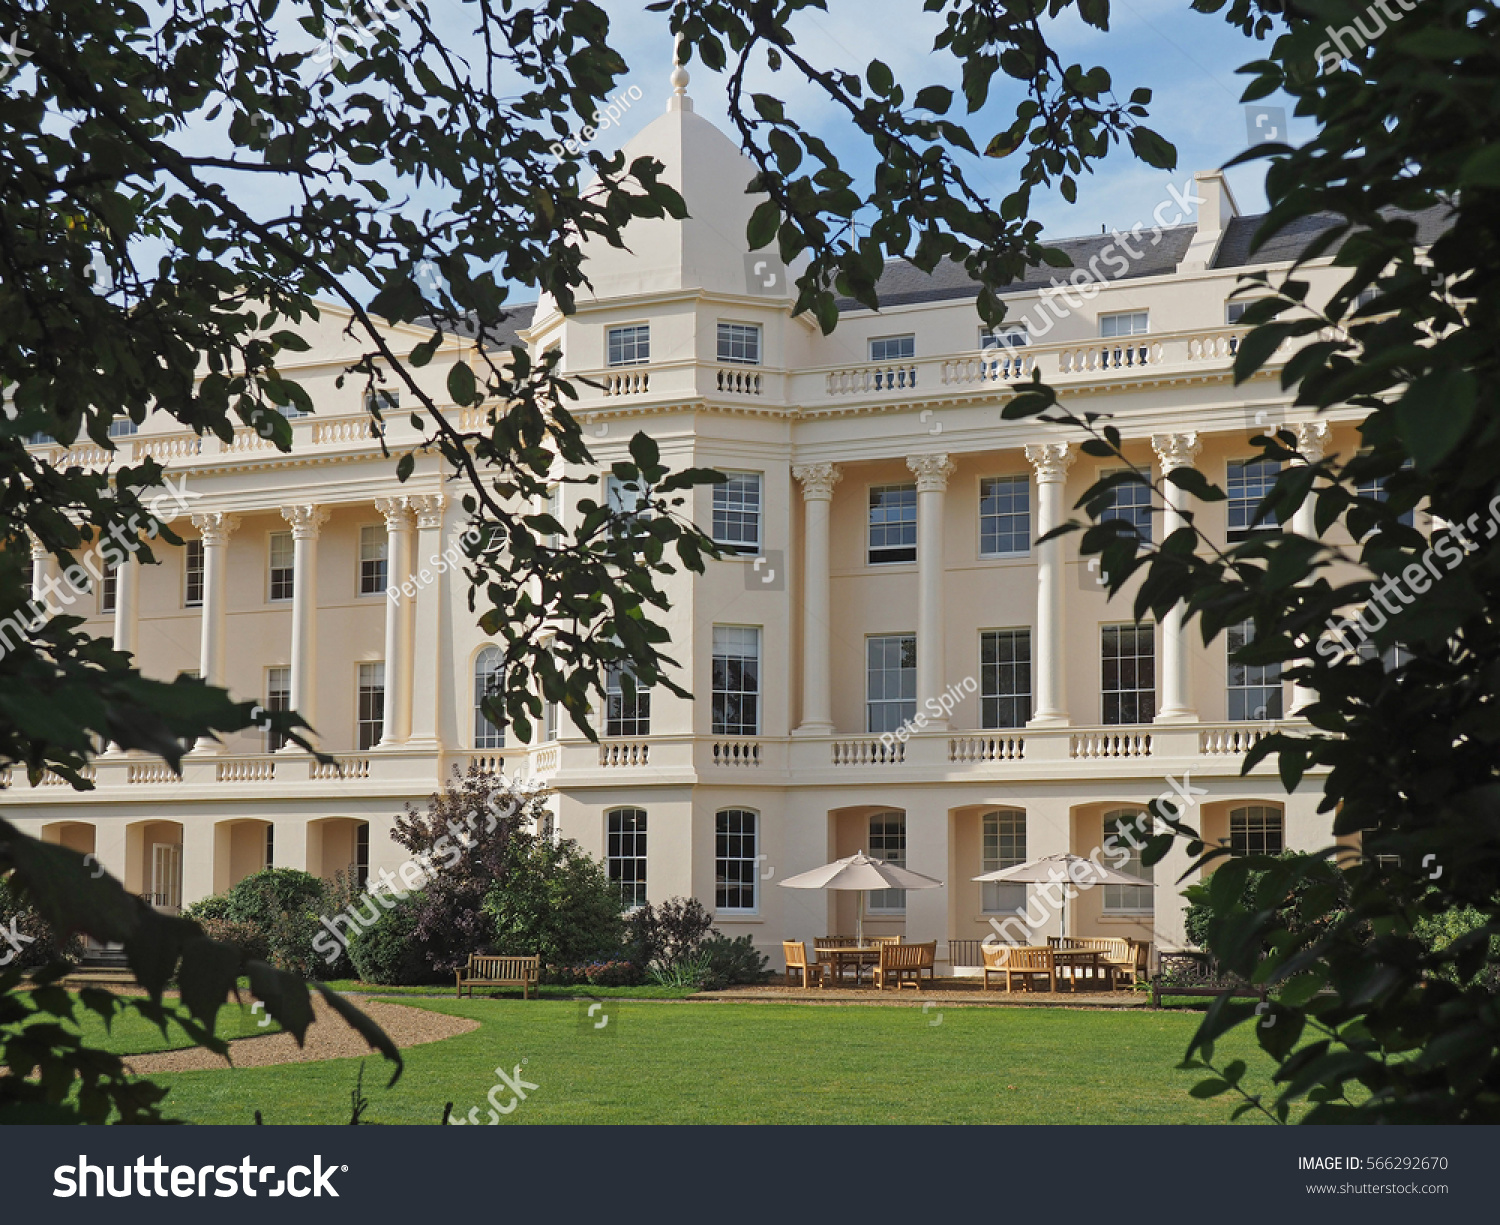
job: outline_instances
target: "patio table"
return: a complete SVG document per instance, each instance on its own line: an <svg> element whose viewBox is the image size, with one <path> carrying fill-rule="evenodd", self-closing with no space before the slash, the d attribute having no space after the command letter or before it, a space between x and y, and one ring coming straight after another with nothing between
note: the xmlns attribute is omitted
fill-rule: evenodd
<svg viewBox="0 0 1500 1225"><path fill-rule="evenodd" d="M1064 978L1063 970L1069 970L1068 980L1072 991L1079 991L1080 978L1102 981L1102 990L1111 990L1113 986L1113 966L1105 960L1103 951L1098 949L1048 948L1054 968L1054 990L1058 989Z"/></svg>
<svg viewBox="0 0 1500 1225"><path fill-rule="evenodd" d="M867 965L873 966L879 963L880 945L858 945L854 946L823 947L816 949L817 958L821 961L826 961L833 966L833 976L836 982L840 977L842 969L846 964L852 964L856 972L856 985L861 984L863 967Z"/></svg>

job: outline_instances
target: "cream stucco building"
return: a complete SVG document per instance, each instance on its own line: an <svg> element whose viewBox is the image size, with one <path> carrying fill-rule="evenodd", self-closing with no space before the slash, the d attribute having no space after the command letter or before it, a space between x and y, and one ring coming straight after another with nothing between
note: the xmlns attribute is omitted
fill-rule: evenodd
<svg viewBox="0 0 1500 1225"><path fill-rule="evenodd" d="M626 148L661 158L693 218L632 223L627 249L589 248L592 293L566 318L545 301L517 316L518 334L537 351L560 345L567 372L588 377L578 408L598 468L559 496L565 523L581 496L597 497L635 430L651 433L671 466L714 466L732 479L696 494L697 521L735 554L669 582L671 648L696 699L611 700L597 745L551 720L535 744L516 744L476 715L475 698L496 658L467 609L462 573L435 563L466 525L438 459L423 456L404 486L372 437L354 382L335 384L359 351L330 307L291 373L307 386L317 413L294 420L290 456L247 429L226 445L150 421L110 452L76 447L67 460L102 466L153 454L186 486L185 549L158 550L160 565L127 564L76 606L157 678L196 671L244 698L302 710L342 767L335 771L248 732L192 753L180 778L157 760L112 752L96 760L89 794L13 774L0 804L24 828L87 852L164 908L217 892L268 863L320 872L396 868L404 856L388 836L395 815L475 759L547 782L560 832L607 862L628 898L697 895L728 934L750 934L763 945L853 928L854 897L779 889L781 878L863 849L943 880L944 888L871 897L866 930L935 940L952 965L974 965L978 941L1027 901L1022 887L973 884L980 871L1062 851L1087 855L1175 779L1195 789L1190 819L1239 848L1322 847L1330 837L1316 777L1288 796L1268 767L1239 777L1244 750L1297 703L1277 677L1229 665L1223 638L1207 648L1173 622L1134 628L1128 598L1110 601L1072 538L1037 548L1035 538L1066 516L1103 466L1058 426L1000 420L1007 384L1038 370L1078 408L1112 413L1134 461L1157 472L1192 462L1231 493L1229 502L1194 507L1211 539L1237 538L1271 475L1251 460L1250 436L1278 423L1296 428L1308 452L1355 449L1354 410L1313 421L1292 415L1273 360L1262 377L1234 386L1235 292L1254 228L1217 172L1194 176L1195 221L1171 199L1134 230L1061 244L1100 280L1060 294L1045 275L1011 289L1008 335L984 335L961 269L887 268L879 313L850 306L831 337L791 314L786 272L744 244L752 169L728 138L694 112L680 84L666 111ZM1180 854L1155 871L1155 886L1095 888L1073 903L1069 932L1140 936L1168 949L1183 944ZM1125 498L1117 510L1162 534L1182 507ZM1257 259L1275 275L1309 235L1279 238ZM442 370L467 352L459 339L419 374L441 395ZM1036 937L1057 932L1059 918L1031 900ZM415 436L397 411L388 415L392 450ZM1311 270L1315 298L1336 283L1325 261ZM413 598L387 599L387 588L416 576Z"/></svg>

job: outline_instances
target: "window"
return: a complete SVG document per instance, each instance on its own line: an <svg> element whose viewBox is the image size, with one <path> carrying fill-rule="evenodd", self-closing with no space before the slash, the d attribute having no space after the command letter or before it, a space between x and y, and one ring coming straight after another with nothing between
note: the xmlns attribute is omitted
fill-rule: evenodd
<svg viewBox="0 0 1500 1225"><path fill-rule="evenodd" d="M1113 846L1130 852L1128 860L1120 863L1116 853L1109 862L1125 874L1149 882L1153 879L1153 868L1143 865L1141 855L1145 840L1152 830L1149 815L1134 809L1122 809L1105 814L1103 824L1106 852ZM1130 885L1104 884L1103 913L1150 914L1154 912L1153 888L1149 885L1134 886ZM1107 843L1110 838L1116 839L1113 844Z"/></svg>
<svg viewBox="0 0 1500 1225"><path fill-rule="evenodd" d="M917 523L917 494L915 484L870 487L869 496L869 528L868 563L873 565L916 561Z"/></svg>
<svg viewBox="0 0 1500 1225"><path fill-rule="evenodd" d="M564 525L564 504L562 486L553 484L547 491L544 512L557 523L561 529ZM547 547L554 549L560 548L562 543L562 532L552 532L547 535Z"/></svg>
<svg viewBox="0 0 1500 1225"><path fill-rule="evenodd" d="M1279 855L1284 849L1283 815L1280 809L1271 806L1253 805L1230 810L1230 841L1232 854L1236 856L1261 855Z"/></svg>
<svg viewBox="0 0 1500 1225"><path fill-rule="evenodd" d="M1107 725L1150 723L1155 716L1154 627L1150 622L1140 625L1108 625L1102 627L1102 678L1103 722Z"/></svg>
<svg viewBox="0 0 1500 1225"><path fill-rule="evenodd" d="M1361 290L1356 297L1353 306L1355 310L1362 309L1376 301L1382 291L1377 286L1371 285Z"/></svg>
<svg viewBox="0 0 1500 1225"><path fill-rule="evenodd" d="M264 866L268 869L274 866L275 830L274 824L268 823L265 830L264 855Z"/></svg>
<svg viewBox="0 0 1500 1225"><path fill-rule="evenodd" d="M1378 651L1374 642L1367 639L1357 644L1356 653L1360 659L1367 661L1379 659L1384 671L1393 672L1404 666L1414 658L1414 654L1407 648L1400 644L1394 644Z"/></svg>
<svg viewBox="0 0 1500 1225"><path fill-rule="evenodd" d="M1149 311L1131 311L1103 314L1099 316L1100 336L1105 339L1144 334L1149 331Z"/></svg>
<svg viewBox="0 0 1500 1225"><path fill-rule="evenodd" d="M609 879L618 886L623 908L633 908L645 904L647 897L647 812L638 808L623 808L607 812L606 868Z"/></svg>
<svg viewBox="0 0 1500 1225"><path fill-rule="evenodd" d="M355 860L352 866L355 886L360 890L364 890L369 878L369 823L363 822L357 825L355 833Z"/></svg>
<svg viewBox="0 0 1500 1225"><path fill-rule="evenodd" d="M383 734L383 721L385 686L384 662L380 662L360 663L358 673L357 734L357 748L362 751L376 747Z"/></svg>
<svg viewBox="0 0 1500 1225"><path fill-rule="evenodd" d="M869 343L870 360L874 362L884 362L914 359L915 349L915 340L914 335L875 338L871 339Z"/></svg>
<svg viewBox="0 0 1500 1225"><path fill-rule="evenodd" d="M1356 490L1358 496L1381 502L1386 502L1389 496L1384 478L1373 478L1357 483ZM1415 509L1409 509L1399 516L1399 522L1407 527L1414 526L1415 520ZM1407 461L1406 467L1411 466L1411 461Z"/></svg>
<svg viewBox="0 0 1500 1225"><path fill-rule="evenodd" d="M713 735L754 736L759 734L759 691L760 629L756 627L714 626L712 632L712 666L711 731Z"/></svg>
<svg viewBox="0 0 1500 1225"><path fill-rule="evenodd" d="M717 324L717 354L719 362L750 365L759 365L761 361L761 329L759 325L721 322Z"/></svg>
<svg viewBox="0 0 1500 1225"><path fill-rule="evenodd" d="M184 607L197 607L203 605L204 593L204 547L201 538L186 541L184 559Z"/></svg>
<svg viewBox="0 0 1500 1225"><path fill-rule="evenodd" d="M1225 310L1226 324L1239 326L1247 309L1257 302L1265 300L1264 296L1252 298L1237 299L1227 302Z"/></svg>
<svg viewBox="0 0 1500 1225"><path fill-rule="evenodd" d="M108 427L108 436L112 438L128 437L136 434L139 428L136 422L127 417L112 420Z"/></svg>
<svg viewBox="0 0 1500 1225"><path fill-rule="evenodd" d="M867 637L867 731L873 733L894 731L915 717L916 710L916 651L914 635L889 635Z"/></svg>
<svg viewBox="0 0 1500 1225"><path fill-rule="evenodd" d="M1029 628L986 631L981 633L980 688L981 710L981 727L988 729L1022 727L1030 720L1032 707L1031 634Z"/></svg>
<svg viewBox="0 0 1500 1225"><path fill-rule="evenodd" d="M1232 721L1252 721L1280 719L1283 714L1280 663L1250 664L1236 662L1235 654L1254 640L1254 622L1247 621L1227 628L1226 637L1227 657L1227 718Z"/></svg>
<svg viewBox="0 0 1500 1225"><path fill-rule="evenodd" d="M983 478L980 484L979 514L980 518L980 554L985 557L1024 556L1030 551L1030 479L1023 475Z"/></svg>
<svg viewBox="0 0 1500 1225"><path fill-rule="evenodd" d="M283 712L291 709L291 695L290 691L291 671L289 666L269 667L266 672L266 710L272 712ZM276 753L288 743L287 738L284 734L273 729L267 729L265 733L267 753Z"/></svg>
<svg viewBox="0 0 1500 1225"><path fill-rule="evenodd" d="M399 391L395 389L375 389L365 391L363 403L365 411L369 413L377 410L382 414L399 408Z"/></svg>
<svg viewBox="0 0 1500 1225"><path fill-rule="evenodd" d="M634 685L634 677L630 677L633 687L630 693L626 692L626 679L629 669L622 665L613 665L606 672L606 701L605 734L612 737L645 736L650 735L650 714L651 696L649 688Z"/></svg>
<svg viewBox="0 0 1500 1225"><path fill-rule="evenodd" d="M715 908L720 911L755 911L757 902L758 856L758 815L753 811L734 808L719 811L716 815L716 881Z"/></svg>
<svg viewBox="0 0 1500 1225"><path fill-rule="evenodd" d="M740 553L754 554L759 552L761 542L762 474L746 472L729 472L726 481L713 487L713 512L712 537L715 542Z"/></svg>
<svg viewBox="0 0 1500 1225"><path fill-rule="evenodd" d="M280 532L269 535L269 599L273 601L292 600L294 592L294 544L291 532Z"/></svg>
<svg viewBox="0 0 1500 1225"><path fill-rule="evenodd" d="M383 594L388 586L388 533L383 525L365 525L360 528L359 545L359 595Z"/></svg>
<svg viewBox="0 0 1500 1225"><path fill-rule="evenodd" d="M1140 534L1140 540L1149 543L1152 539L1152 490L1150 486L1136 481L1117 484L1110 492L1113 500L1111 505L1100 514L1100 522L1118 520L1133 524ZM1130 470L1116 467L1102 472L1101 478Z"/></svg>
<svg viewBox="0 0 1500 1225"><path fill-rule="evenodd" d="M117 609L118 588L118 565L109 563L105 563L99 595L99 612L104 613L112 613Z"/></svg>
<svg viewBox="0 0 1500 1225"><path fill-rule="evenodd" d="M558 721L559 705L556 701L548 701L544 703L543 735L541 740L545 743L552 742L558 740L559 725Z"/></svg>
<svg viewBox="0 0 1500 1225"><path fill-rule="evenodd" d="M996 348L1011 349L1028 346L1029 342L1029 332L1025 325L1002 324L992 328L980 327L979 338L979 346L982 351Z"/></svg>
<svg viewBox="0 0 1500 1225"><path fill-rule="evenodd" d="M649 509L643 506L646 500L645 493L638 480L625 481L611 473L605 476L605 491L607 507L616 514L631 517L643 516L649 514Z"/></svg>
<svg viewBox="0 0 1500 1225"><path fill-rule="evenodd" d="M982 814L982 872L987 873L1019 865L1027 859L1025 813L1020 810L1003 809ZM1026 900L1026 888L1024 884L1005 882L982 882L982 911L987 914L1021 913L1024 909Z"/></svg>
<svg viewBox="0 0 1500 1225"><path fill-rule="evenodd" d="M504 654L499 647L491 645L480 651L474 664L474 747L478 749L492 749L503 748L505 744L504 727L494 724L483 710L482 704L486 698L500 694L504 683Z"/></svg>
<svg viewBox="0 0 1500 1225"><path fill-rule="evenodd" d="M607 365L611 367L644 364L650 361L649 325L639 324L611 328L607 330L606 349Z"/></svg>
<svg viewBox="0 0 1500 1225"><path fill-rule="evenodd" d="M1280 472L1280 461L1255 459L1229 462L1227 472L1228 518L1228 537L1230 541L1245 540L1252 531L1276 529L1277 524L1273 511L1252 528L1257 508L1275 484Z"/></svg>
<svg viewBox="0 0 1500 1225"><path fill-rule="evenodd" d="M906 867L906 826L904 812L887 812L871 815L869 822L869 855L898 867ZM906 891L902 889L881 889L870 891L867 896L866 908L868 913L904 913L906 908Z"/></svg>

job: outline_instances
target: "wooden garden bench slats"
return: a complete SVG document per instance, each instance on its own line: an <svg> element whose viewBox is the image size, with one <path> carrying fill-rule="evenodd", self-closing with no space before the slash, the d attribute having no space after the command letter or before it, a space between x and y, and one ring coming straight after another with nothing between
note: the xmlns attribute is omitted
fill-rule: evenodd
<svg viewBox="0 0 1500 1225"><path fill-rule="evenodd" d="M879 948L879 964L875 967L874 977L875 985L883 991L888 980L894 980L898 990L906 985L906 980L909 976L912 984L918 991L922 989L922 973L925 969L929 981L934 981L935 971L936 940L923 944L882 943Z"/></svg>
<svg viewBox="0 0 1500 1225"><path fill-rule="evenodd" d="M1055 967L1051 948L1022 946L984 947L984 989L988 989L990 974L1004 975L1006 992L1012 991L1012 979L1019 975L1024 986L1029 987L1036 976L1045 976L1049 991L1055 991Z"/></svg>
<svg viewBox="0 0 1500 1225"><path fill-rule="evenodd" d="M531 989L538 984L541 956L504 956L471 954L465 967L455 972L458 997L462 998L466 986L472 999L473 986L522 986L524 998L529 998Z"/></svg>
<svg viewBox="0 0 1500 1225"><path fill-rule="evenodd" d="M1144 976L1149 961L1150 943L1124 937L1049 937L1049 946L1056 948L1078 948L1095 949L1104 954L1104 959L1112 968L1117 979L1133 983Z"/></svg>

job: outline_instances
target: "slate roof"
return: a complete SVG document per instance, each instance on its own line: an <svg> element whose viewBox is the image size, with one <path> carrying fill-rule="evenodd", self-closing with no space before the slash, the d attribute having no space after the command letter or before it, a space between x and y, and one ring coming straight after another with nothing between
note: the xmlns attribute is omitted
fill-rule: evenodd
<svg viewBox="0 0 1500 1225"><path fill-rule="evenodd" d="M1250 243L1266 214L1231 219L1214 262L1216 269L1282 262L1295 259L1317 235L1338 224L1341 220L1336 214L1322 213L1294 220L1270 238L1251 255ZM1450 211L1447 205L1436 205L1428 209L1406 214L1417 223L1417 240L1420 245L1429 245L1448 228ZM1398 215L1399 210L1383 210L1386 216Z"/></svg>

